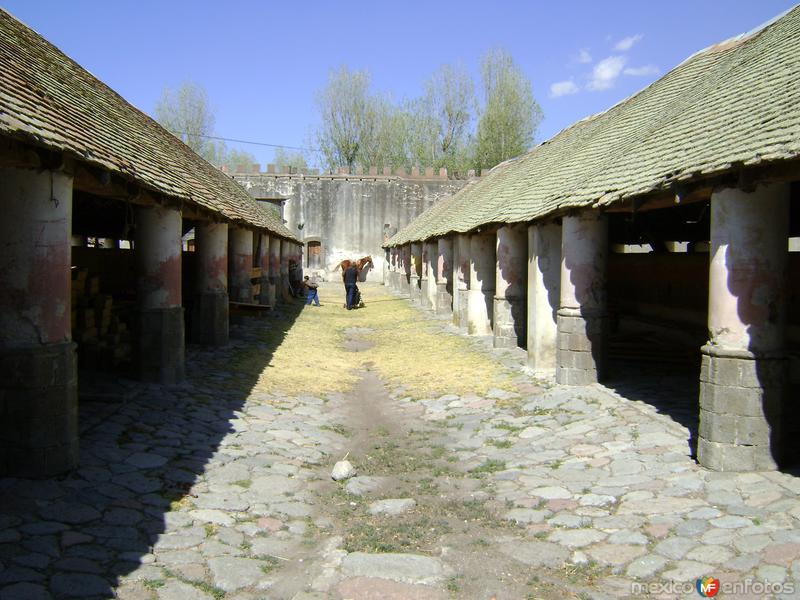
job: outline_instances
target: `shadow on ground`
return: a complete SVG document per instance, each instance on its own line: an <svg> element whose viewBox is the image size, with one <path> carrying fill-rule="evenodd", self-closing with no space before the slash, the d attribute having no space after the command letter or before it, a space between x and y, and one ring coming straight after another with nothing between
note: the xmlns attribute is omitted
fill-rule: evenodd
<svg viewBox="0 0 800 600"><path fill-rule="evenodd" d="M112 598L121 578L152 559L152 546L164 531L170 507L194 496L192 490L227 434L233 431L232 420L244 405L260 374L302 310L304 304L297 300L261 319L253 318L231 328L231 344L225 348L209 349L193 346L187 348L187 382L177 386L158 386L120 379L116 381L116 394L106 386L103 402L80 402L81 454L80 468L68 476L44 480L0 479L0 600L20 600L24 598ZM239 359L247 359L247 369L236 369Z"/></svg>

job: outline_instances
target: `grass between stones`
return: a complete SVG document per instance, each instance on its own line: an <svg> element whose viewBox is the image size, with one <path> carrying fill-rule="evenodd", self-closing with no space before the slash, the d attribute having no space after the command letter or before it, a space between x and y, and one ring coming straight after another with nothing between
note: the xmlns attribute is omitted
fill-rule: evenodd
<svg viewBox="0 0 800 600"><path fill-rule="evenodd" d="M399 516L371 515L367 505L378 497L360 497L348 494L341 482L325 501L338 525L337 530L344 538L343 549L349 552L440 554L442 546L450 536L497 529L517 527L513 523L500 519L484 500L458 498L447 495L455 481L469 478L470 474L456 471L449 467L442 457L443 446L435 446L426 451L417 442L417 430L398 441L385 438L378 430L369 451L361 458L353 458L359 474L368 475L391 476L395 484L388 497L413 497L417 502L417 506Z"/></svg>

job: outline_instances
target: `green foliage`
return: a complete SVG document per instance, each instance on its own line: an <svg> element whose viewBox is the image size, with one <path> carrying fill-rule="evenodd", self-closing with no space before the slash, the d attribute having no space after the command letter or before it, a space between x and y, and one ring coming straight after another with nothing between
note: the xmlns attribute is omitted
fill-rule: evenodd
<svg viewBox="0 0 800 600"><path fill-rule="evenodd" d="M413 163L438 168L444 167L453 172L463 172L469 168L471 139L469 134L471 124L477 109L473 80L463 66L443 65L427 80L423 97L408 104L408 111L411 118L409 125L410 151Z"/></svg>
<svg viewBox="0 0 800 600"><path fill-rule="evenodd" d="M227 151L223 143L221 145L221 154L216 160L215 164L227 166L228 170L233 173L240 172L250 172L251 168L257 161L254 155L246 151L234 149Z"/></svg>
<svg viewBox="0 0 800 600"><path fill-rule="evenodd" d="M481 71L484 90L485 107L478 123L475 157L475 163L478 168L487 169L525 152L533 142L535 132L543 117L542 110L534 98L530 82L515 63L510 55L503 50L497 49L486 54L482 60Z"/></svg>
<svg viewBox="0 0 800 600"><path fill-rule="evenodd" d="M317 104L322 120L321 125L317 132L317 143L326 162L331 166L345 166L352 167L369 151L368 146L373 145L376 136L378 116L382 109L379 99L370 93L370 74L365 71L351 71L343 65L339 70L330 73L327 85L318 93Z"/></svg>
<svg viewBox="0 0 800 600"><path fill-rule="evenodd" d="M276 149L273 160L273 162L278 168L290 167L293 172L298 172L308 168L308 164L306 158L302 152L293 152L281 147Z"/></svg>
<svg viewBox="0 0 800 600"><path fill-rule="evenodd" d="M363 166L420 167L447 168L449 172L463 175L470 168L488 169L502 161L522 153L532 144L536 129L542 118L541 109L533 97L530 83L507 53L496 49L483 58L482 77L485 97L483 111L479 113L473 79L465 68L459 65L443 65L427 80L422 97L396 104L371 90L371 78L367 71L351 71L345 66L331 73L327 84L317 95L321 124L314 135L324 163L328 168Z"/></svg>
<svg viewBox="0 0 800 600"><path fill-rule="evenodd" d="M200 156L212 164L218 166L226 165L231 172L249 172L256 159L251 153L238 149L228 150L224 141L208 139L214 132L215 117L211 108L207 92L203 86L192 82L184 82L175 89L165 87L155 107L155 118L164 127L185 143Z"/></svg>
<svg viewBox="0 0 800 600"><path fill-rule="evenodd" d="M220 149L219 144L202 136L208 136L213 134L215 119L209 103L208 95L204 87L195 83L186 81L175 89L165 87L155 107L155 117L158 122L201 156L210 162L215 163L219 158Z"/></svg>

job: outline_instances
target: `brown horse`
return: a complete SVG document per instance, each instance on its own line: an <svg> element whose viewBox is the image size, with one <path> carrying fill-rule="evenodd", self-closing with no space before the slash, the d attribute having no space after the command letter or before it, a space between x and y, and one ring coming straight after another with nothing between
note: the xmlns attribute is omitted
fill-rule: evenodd
<svg viewBox="0 0 800 600"><path fill-rule="evenodd" d="M351 266L355 266L360 276L363 271L368 271L373 265L373 261L371 256L366 256L357 260L345 259L340 262L334 270L337 270L341 268L343 281L344 279L344 275L347 269Z"/></svg>

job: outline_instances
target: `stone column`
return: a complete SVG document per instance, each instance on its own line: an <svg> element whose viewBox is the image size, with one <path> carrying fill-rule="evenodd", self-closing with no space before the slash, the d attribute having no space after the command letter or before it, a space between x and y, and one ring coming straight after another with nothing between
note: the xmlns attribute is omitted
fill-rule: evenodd
<svg viewBox="0 0 800 600"><path fill-rule="evenodd" d="M420 287L420 306L423 308L431 308L430 298L428 292L429 264L430 266L429 253L429 244L424 241L420 242L421 252L421 264Z"/></svg>
<svg viewBox="0 0 800 600"><path fill-rule="evenodd" d="M384 286L389 287L391 286L390 276L391 248L384 248L384 253L383 276L383 282Z"/></svg>
<svg viewBox="0 0 800 600"><path fill-rule="evenodd" d="M605 342L607 314L606 303L606 271L608 248L608 228L606 216L597 211L586 210L574 215L566 216L562 219L562 246L560 296L560 307L558 311L557 356L556 381L561 384L574 385L587 385L601 380L604 375L606 346Z"/></svg>
<svg viewBox="0 0 800 600"><path fill-rule="evenodd" d="M437 286L436 309L438 314L447 315L452 316L453 304L453 237L439 238L437 245Z"/></svg>
<svg viewBox="0 0 800 600"><path fill-rule="evenodd" d="M62 172L0 168L0 204L3 212L0 221L0 476L47 477L68 471L78 465L78 418L75 344L71 340L70 297L70 253L72 202L72 176Z"/></svg>
<svg viewBox="0 0 800 600"><path fill-rule="evenodd" d="M702 349L702 363L700 379L700 416L698 459L701 464L714 470L737 471L775 469L779 460L783 400L786 386L787 368L784 346L786 304L785 297L789 211L789 184L761 185L753 193L731 188L715 192L711 200L711 248L708 325L710 340Z"/></svg>
<svg viewBox="0 0 800 600"><path fill-rule="evenodd" d="M404 294L409 294L411 265L411 248L409 244L406 244L400 247L400 264L401 268L400 275L400 292Z"/></svg>
<svg viewBox="0 0 800 600"><path fill-rule="evenodd" d="M537 375L549 377L555 375L557 350L557 312L559 308L560 295L562 226L555 223L539 223L528 226L528 287L527 308L528 364Z"/></svg>
<svg viewBox="0 0 800 600"><path fill-rule="evenodd" d="M458 234L455 238L453 253L454 276L453 291L453 324L459 327L467 328L468 323L468 305L469 273L469 252L470 240L468 234Z"/></svg>
<svg viewBox="0 0 800 600"><path fill-rule="evenodd" d="M427 294L426 307L431 309L435 312L437 309L437 282L438 244L435 239L424 242L427 248L427 260L426 262L428 274L427 281L427 289L422 291Z"/></svg>
<svg viewBox="0 0 800 600"><path fill-rule="evenodd" d="M397 262L398 258L397 251L397 247L391 247L389 253L390 258L389 265L389 286L392 291L397 291L399 283L398 280L398 266Z"/></svg>
<svg viewBox="0 0 800 600"><path fill-rule="evenodd" d="M251 277L253 262L253 230L236 227L231 227L229 239L229 261L230 297L234 302L253 303L253 290L251 282Z"/></svg>
<svg viewBox="0 0 800 600"><path fill-rule="evenodd" d="M298 289L303 279L304 268L303 267L303 246L298 243L292 243L293 254L292 255L292 260L294 263L294 268L290 271L294 288Z"/></svg>
<svg viewBox="0 0 800 600"><path fill-rule="evenodd" d="M492 335L493 302L495 285L495 252L496 242L494 232L475 234L470 235L470 252L468 306L468 332L473 335Z"/></svg>
<svg viewBox="0 0 800 600"><path fill-rule="evenodd" d="M181 240L182 226L181 212L162 206L137 207L136 216L135 255L137 264L139 313L138 349L140 375L143 380L171 384L182 381L185 375L185 353L184 310L182 306Z"/></svg>
<svg viewBox="0 0 800 600"><path fill-rule="evenodd" d="M270 245L270 236L260 232L260 238L258 264L261 270L259 300L259 304L271 306L269 287L270 280L269 276L270 260L270 255L269 251Z"/></svg>
<svg viewBox="0 0 800 600"><path fill-rule="evenodd" d="M497 230L496 245L496 276L493 315L494 347L499 348L525 347L527 343L526 325L527 309L526 303L527 283L527 227L523 225L505 225Z"/></svg>
<svg viewBox="0 0 800 600"><path fill-rule="evenodd" d="M205 222L197 225L195 229L197 277L197 284L192 316L191 338L194 343L219 346L227 344L229 339L229 300L227 288L228 272L228 223Z"/></svg>
<svg viewBox="0 0 800 600"><path fill-rule="evenodd" d="M274 307L280 298L278 291L280 283L281 257L281 239L275 236L269 236L268 277L268 303Z"/></svg>
<svg viewBox="0 0 800 600"><path fill-rule="evenodd" d="M281 240L280 267L280 293L281 299L285 302L289 302L291 297L290 290L289 270L290 256L291 251L290 246L290 242L287 240Z"/></svg>
<svg viewBox="0 0 800 600"><path fill-rule="evenodd" d="M421 277L423 269L423 255L422 244L413 242L410 246L410 276L409 291L411 301L417 304L421 304Z"/></svg>

